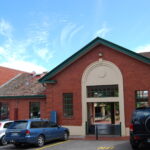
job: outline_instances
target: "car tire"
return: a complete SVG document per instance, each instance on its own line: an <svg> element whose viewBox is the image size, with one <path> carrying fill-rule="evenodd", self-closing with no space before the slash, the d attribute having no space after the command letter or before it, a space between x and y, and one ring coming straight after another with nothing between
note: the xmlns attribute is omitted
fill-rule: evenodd
<svg viewBox="0 0 150 150"><path fill-rule="evenodd" d="M36 145L37 147L41 147L45 144L45 140L43 136L41 135L39 136L38 136Z"/></svg>
<svg viewBox="0 0 150 150"><path fill-rule="evenodd" d="M150 132L150 115L145 121L145 126L147 131Z"/></svg>
<svg viewBox="0 0 150 150"><path fill-rule="evenodd" d="M65 141L69 139L69 136L67 132L65 132L63 136L63 140Z"/></svg>
<svg viewBox="0 0 150 150"><path fill-rule="evenodd" d="M134 150L138 150L138 146L134 145L135 144L131 144L132 149Z"/></svg>
<svg viewBox="0 0 150 150"><path fill-rule="evenodd" d="M131 138L130 140L130 143L133 150L138 150L139 148L139 144L134 142Z"/></svg>
<svg viewBox="0 0 150 150"><path fill-rule="evenodd" d="M7 141L5 140L5 136L6 135L2 136L1 141L0 140L1 145L7 145Z"/></svg>

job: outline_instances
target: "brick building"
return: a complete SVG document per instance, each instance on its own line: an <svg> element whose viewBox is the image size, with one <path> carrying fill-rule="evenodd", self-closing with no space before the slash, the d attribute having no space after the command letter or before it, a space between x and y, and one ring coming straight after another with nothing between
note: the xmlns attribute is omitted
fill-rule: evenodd
<svg viewBox="0 0 150 150"><path fill-rule="evenodd" d="M145 105L149 105L150 81L150 62L149 53L138 54L134 52L110 42L100 38L96 38L69 58L52 70L39 80L42 83L46 84L46 93L47 99L46 108L48 115L50 110L55 110L58 115L58 122L63 125L67 126L71 130L71 134L78 135L84 135L88 132L90 132L86 125L89 127L96 124L105 124L116 125L121 123L121 136L128 135L129 131L130 119L132 112L135 108ZM146 57L141 55L146 55Z"/></svg>
<svg viewBox="0 0 150 150"><path fill-rule="evenodd" d="M34 78L27 75L27 81L25 76L21 76L11 82L13 86L8 85L0 89L0 102L7 102L9 105L9 114L11 119L23 119L35 117L49 118L50 111L56 111L58 123L69 128L72 135L84 135L91 132L93 127L97 124L114 125L119 125L121 134L123 136L128 135L129 131L130 119L133 110L137 107L149 105L150 94L150 62L149 53L138 54L134 52L110 42L100 38L96 38L62 63L39 79L39 83L37 82L38 78ZM20 87L18 80L22 83ZM36 84L39 88L34 88ZM9 87L13 87L10 90ZM15 84L17 85L14 89Z"/></svg>
<svg viewBox="0 0 150 150"><path fill-rule="evenodd" d="M0 120L9 119L13 120L24 119L33 118L37 118L42 117L40 118L45 118L44 114L45 110L45 104L46 100L45 91L45 87L37 81L42 76L33 74L27 73L20 73L17 75L12 79L7 82L1 86L0 87Z"/></svg>

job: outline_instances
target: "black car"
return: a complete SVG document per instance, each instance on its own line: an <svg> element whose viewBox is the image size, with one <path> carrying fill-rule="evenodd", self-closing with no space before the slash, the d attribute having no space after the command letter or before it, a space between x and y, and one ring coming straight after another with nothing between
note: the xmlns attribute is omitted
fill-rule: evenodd
<svg viewBox="0 0 150 150"><path fill-rule="evenodd" d="M143 147L148 144L149 146L150 144L150 107L140 107L142 108L137 108L133 113L132 119L130 127L130 142L133 149L137 149L141 147Z"/></svg>

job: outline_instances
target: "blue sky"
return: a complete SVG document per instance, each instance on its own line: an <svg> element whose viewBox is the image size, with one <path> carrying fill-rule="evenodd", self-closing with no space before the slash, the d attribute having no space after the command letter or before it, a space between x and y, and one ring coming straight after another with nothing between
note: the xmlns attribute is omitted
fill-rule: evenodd
<svg viewBox="0 0 150 150"><path fill-rule="evenodd" d="M150 8L149 10L150 0L1 0L0 3L0 65L30 72L35 71L39 73L43 71L49 71L59 64L74 53L98 36L132 50L137 52L144 51L150 51Z"/></svg>

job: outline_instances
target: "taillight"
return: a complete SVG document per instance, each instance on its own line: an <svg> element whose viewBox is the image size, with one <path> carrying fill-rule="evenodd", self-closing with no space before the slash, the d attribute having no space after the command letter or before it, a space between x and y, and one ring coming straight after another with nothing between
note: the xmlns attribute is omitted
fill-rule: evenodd
<svg viewBox="0 0 150 150"><path fill-rule="evenodd" d="M28 130L26 130L26 135L29 135L30 133L30 131Z"/></svg>
<svg viewBox="0 0 150 150"><path fill-rule="evenodd" d="M134 136L134 140L140 140L140 137L138 136Z"/></svg>
<svg viewBox="0 0 150 150"><path fill-rule="evenodd" d="M133 131L134 129L134 128L133 124L130 124L130 131Z"/></svg>

